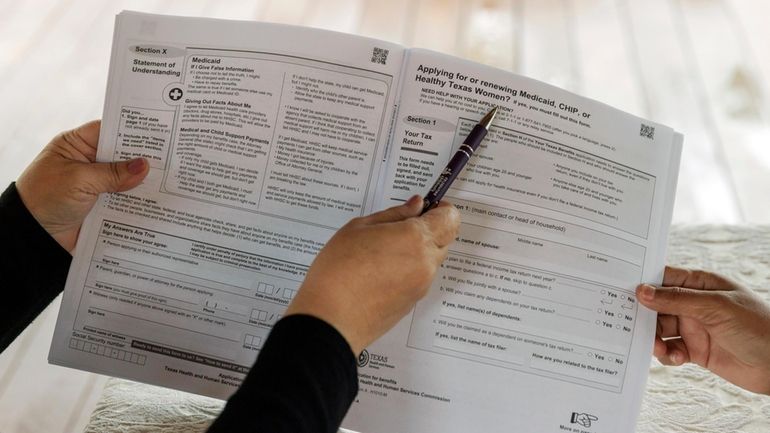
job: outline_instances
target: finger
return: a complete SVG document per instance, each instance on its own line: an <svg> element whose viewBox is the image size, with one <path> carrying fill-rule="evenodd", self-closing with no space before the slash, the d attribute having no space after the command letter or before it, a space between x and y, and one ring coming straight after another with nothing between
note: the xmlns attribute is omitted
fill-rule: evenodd
<svg viewBox="0 0 770 433"><path fill-rule="evenodd" d="M656 354L657 359L664 365L674 366L678 366L690 361L689 353L683 339L671 339L663 342L665 346L665 353L661 354Z"/></svg>
<svg viewBox="0 0 770 433"><path fill-rule="evenodd" d="M100 130L101 120L92 120L80 126L73 130L73 133L78 136L81 140L94 148L97 148Z"/></svg>
<svg viewBox="0 0 770 433"><path fill-rule="evenodd" d="M667 347L665 341L664 341L658 336L656 336L654 340L653 353L653 355L657 358L659 358L665 356L667 352Z"/></svg>
<svg viewBox="0 0 770 433"><path fill-rule="evenodd" d="M419 216L422 208L422 198L418 195L414 195L402 205L394 206L379 212L374 213L359 219L359 222L365 224L376 224L394 222L400 221L412 217Z"/></svg>
<svg viewBox="0 0 770 433"><path fill-rule="evenodd" d="M85 164L79 168L84 171L83 179L92 187L95 193L114 192L126 191L139 185L146 176L149 171L149 164L143 157L131 160L118 162Z"/></svg>
<svg viewBox="0 0 770 433"><path fill-rule="evenodd" d="M443 201L437 206L420 217L425 223L431 234L436 245L440 248L447 246L456 238L460 223L460 215L456 208L450 203Z"/></svg>
<svg viewBox="0 0 770 433"><path fill-rule="evenodd" d="M668 338L680 336L679 327L678 325L679 323L678 317L670 315L660 314L657 320L657 330L656 335L662 338Z"/></svg>
<svg viewBox="0 0 770 433"><path fill-rule="evenodd" d="M676 315L701 319L709 314L718 313L723 310L725 299L720 291L709 291L676 287L658 287L644 284L637 287L636 295L639 301L645 306L660 313L671 315Z"/></svg>
<svg viewBox="0 0 770 433"><path fill-rule="evenodd" d="M101 121L99 120L93 120L82 125L76 128L62 133L61 136L62 140L71 146L75 150L82 155L90 162L95 162L97 148Z"/></svg>
<svg viewBox="0 0 770 433"><path fill-rule="evenodd" d="M663 286L683 287L692 289L707 290L733 290L737 287L733 282L717 274L701 270L696 270L672 267L667 266L664 272Z"/></svg>
<svg viewBox="0 0 770 433"><path fill-rule="evenodd" d="M662 286L683 286L691 270L675 267L670 266L666 266L664 272Z"/></svg>

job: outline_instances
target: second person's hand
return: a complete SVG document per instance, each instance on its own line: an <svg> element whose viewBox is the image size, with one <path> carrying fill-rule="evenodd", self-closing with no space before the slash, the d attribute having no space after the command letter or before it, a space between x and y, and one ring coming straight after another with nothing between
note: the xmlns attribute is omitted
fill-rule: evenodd
<svg viewBox="0 0 770 433"><path fill-rule="evenodd" d="M770 394L770 307L750 290L719 275L707 272L666 267L662 288L643 284L637 288L637 296L641 304L658 312L657 327L654 349L654 354L664 365L680 365L687 362L696 363L738 386L757 393Z"/></svg>

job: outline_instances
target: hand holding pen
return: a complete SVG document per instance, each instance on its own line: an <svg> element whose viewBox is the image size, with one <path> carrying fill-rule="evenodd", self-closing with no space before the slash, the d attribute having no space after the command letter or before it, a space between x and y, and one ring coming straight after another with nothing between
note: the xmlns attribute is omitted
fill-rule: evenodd
<svg viewBox="0 0 770 433"><path fill-rule="evenodd" d="M423 205L422 214L437 206L459 173L477 149L483 139L487 134L499 107L495 107L483 117L479 123L474 127L447 165L442 171L438 178L424 198Z"/></svg>

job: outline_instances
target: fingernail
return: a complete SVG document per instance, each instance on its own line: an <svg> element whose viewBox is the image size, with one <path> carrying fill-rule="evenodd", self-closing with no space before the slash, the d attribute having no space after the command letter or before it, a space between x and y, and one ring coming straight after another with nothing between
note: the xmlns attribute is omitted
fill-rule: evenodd
<svg viewBox="0 0 770 433"><path fill-rule="evenodd" d="M145 164L145 160L142 158L137 158L132 160L128 163L127 168L130 174L134 175L142 173L144 169Z"/></svg>
<svg viewBox="0 0 770 433"><path fill-rule="evenodd" d="M645 284L641 286L640 295L641 298L647 301L651 301L654 299L655 295L655 287L650 285Z"/></svg>
<svg viewBox="0 0 770 433"><path fill-rule="evenodd" d="M679 365L683 362L683 357L681 353L677 351L676 351L672 353L671 352L670 358L675 365Z"/></svg>

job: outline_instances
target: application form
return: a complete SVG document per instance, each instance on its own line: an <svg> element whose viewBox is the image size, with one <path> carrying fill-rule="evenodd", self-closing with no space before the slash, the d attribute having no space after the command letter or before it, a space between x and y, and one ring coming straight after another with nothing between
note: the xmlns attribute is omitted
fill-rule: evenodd
<svg viewBox="0 0 770 433"><path fill-rule="evenodd" d="M313 259L333 233L351 218L401 203L415 193L425 193L483 113L493 106L501 107L489 134L446 195L463 216L459 234L427 295L394 329L362 353L358 359L360 392L342 426L367 433L556 432L612 433L633 431L651 354L655 315L638 304L633 291L640 282L660 282L683 137L671 129L531 79L445 55L352 35L273 24L174 17L125 12L117 18L98 156L100 161L147 157L152 169L142 185L128 192L102 195L81 229L49 356L53 363L221 398L231 396L251 368L270 331L297 292Z"/></svg>
<svg viewBox="0 0 770 433"><path fill-rule="evenodd" d="M344 425L367 432L633 432L652 349L655 315L637 303L634 290L640 282L659 282L662 278L665 241L671 214L681 138L670 129L650 123L540 83L431 52L413 49L407 53L401 97L393 134L393 149L382 206L396 205L415 191L429 188L436 170L444 167L496 94L519 99L512 109L500 113L481 146L445 197L461 210L461 229L426 298L392 331L371 346L359 359L361 391ZM466 95L462 82L488 83L489 94Z"/></svg>
<svg viewBox="0 0 770 433"><path fill-rule="evenodd" d="M372 211L396 95L394 75L400 70L404 50L396 45L329 32L273 25L122 13L117 20L105 110L97 159L118 160L141 156L150 160L151 172L141 186L127 193L103 195L84 225L67 284L50 354L51 362L222 398L233 393L249 370L269 332L295 294L313 258L336 229L352 218ZM373 48L389 52L389 62L371 63Z"/></svg>

